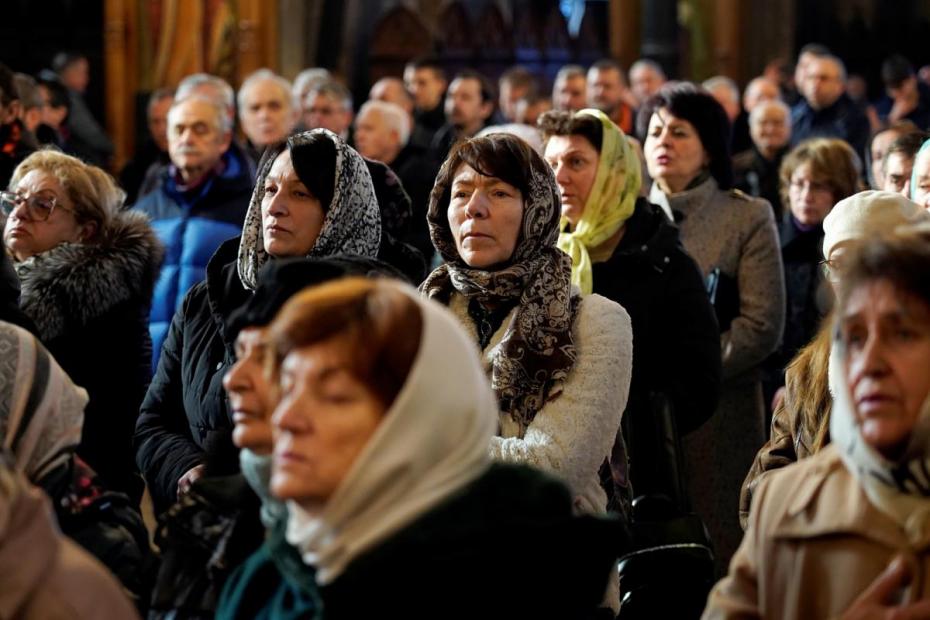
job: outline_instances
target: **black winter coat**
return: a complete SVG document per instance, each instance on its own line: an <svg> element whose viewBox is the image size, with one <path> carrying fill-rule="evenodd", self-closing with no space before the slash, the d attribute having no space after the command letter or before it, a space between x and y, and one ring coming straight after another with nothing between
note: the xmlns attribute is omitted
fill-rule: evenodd
<svg viewBox="0 0 930 620"><path fill-rule="evenodd" d="M248 299L250 294L242 285L237 272L238 237L223 243L208 263L206 279L191 288L171 322L152 382L144 399L135 432L136 461L145 478L157 512L163 511L177 500L177 481L194 466L205 464L207 477L232 474L238 471L238 452L232 443L231 435L233 426L221 380L234 359L233 343L226 335L226 323L232 313Z"/></svg>
<svg viewBox="0 0 930 620"><path fill-rule="evenodd" d="M238 450L232 442L233 424L222 382L223 376L235 359L233 325L233 317L252 295L241 283L237 269L239 237L224 242L211 259L206 270L206 279L191 288L171 323L153 380L145 397L136 428L134 442L137 462L147 482L157 512L163 512L177 500L177 481L189 470L200 464L205 465L204 477L231 475L239 471ZM378 269L379 262L359 257L344 257L340 264L346 273L366 274ZM397 273L384 265L380 271Z"/></svg>
<svg viewBox="0 0 930 620"><path fill-rule="evenodd" d="M677 229L656 206L640 197L633 214L627 221L623 237L610 259L593 265L593 292L619 303L630 314L633 336L633 365L629 397L623 420L623 429L630 462L630 474L635 495L649 494L661 491L649 474L655 470L655 448L648 439L652 437L653 415L650 398L653 393L661 393L670 398L679 432L684 434L699 427L711 416L716 407L721 377L721 356L718 326L699 268L680 243Z"/></svg>
<svg viewBox="0 0 930 620"><path fill-rule="evenodd" d="M97 243L63 244L14 265L21 282L21 308L35 323L38 337L74 382L87 390L89 397L78 453L100 477L104 487L127 494L137 507L144 488L135 465L132 443L133 430L151 375L151 342L148 327L148 317L154 284L164 252L145 216L140 213L122 212L101 233Z"/></svg>

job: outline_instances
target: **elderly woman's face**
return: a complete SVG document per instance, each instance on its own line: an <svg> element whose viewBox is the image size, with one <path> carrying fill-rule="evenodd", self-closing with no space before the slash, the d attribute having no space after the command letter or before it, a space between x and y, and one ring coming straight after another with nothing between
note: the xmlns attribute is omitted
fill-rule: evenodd
<svg viewBox="0 0 930 620"><path fill-rule="evenodd" d="M519 189L495 177L487 177L477 173L470 165L462 164L454 175L451 190L451 197L447 213L449 225L460 256L467 265L474 268L485 269L508 261L515 250L521 227L523 214L523 197Z"/></svg>
<svg viewBox="0 0 930 620"><path fill-rule="evenodd" d="M899 458L905 449L930 389L930 305L916 297L898 290L889 280L877 280L864 283L853 291L841 314L841 333L846 346L844 369L861 434L865 442L889 459Z"/></svg>
<svg viewBox="0 0 930 620"><path fill-rule="evenodd" d="M6 248L10 250L16 259L22 260L51 249L64 242L82 242L94 231L90 224L79 224L74 212L75 207L61 183L52 175L42 170L32 170L24 176L16 186L11 188L12 193L18 194L21 198L10 213L5 225L3 238Z"/></svg>
<svg viewBox="0 0 930 620"><path fill-rule="evenodd" d="M272 257L306 256L313 247L322 229L325 215L321 203L299 179L293 166L289 149L285 149L275 160L265 180L263 197L261 206L263 241L265 249Z"/></svg>
<svg viewBox="0 0 930 620"><path fill-rule="evenodd" d="M568 219L572 226L576 225L583 215L586 203L596 180L599 162L599 153L586 137L578 135L550 136L545 149L545 159L553 169L560 194L562 216Z"/></svg>
<svg viewBox="0 0 930 620"><path fill-rule="evenodd" d="M279 499L295 501L307 509L319 508L331 497L377 429L386 410L379 398L350 371L346 341L339 336L295 350L286 356L281 365L281 399L272 417L274 444L271 490Z"/></svg>
<svg viewBox="0 0 930 620"><path fill-rule="evenodd" d="M240 331L235 341L236 362L224 375L223 384L227 394L234 424L233 441L238 448L246 448L258 454L267 454L271 452L272 438L270 418L277 401L276 389L267 375L265 362L268 349L264 328L256 327L247 327Z"/></svg>
<svg viewBox="0 0 930 620"><path fill-rule="evenodd" d="M688 185L710 162L696 129L689 121L674 116L663 107L654 113L651 117L644 146L647 165L650 176L658 182L663 191L670 193L682 192Z"/></svg>

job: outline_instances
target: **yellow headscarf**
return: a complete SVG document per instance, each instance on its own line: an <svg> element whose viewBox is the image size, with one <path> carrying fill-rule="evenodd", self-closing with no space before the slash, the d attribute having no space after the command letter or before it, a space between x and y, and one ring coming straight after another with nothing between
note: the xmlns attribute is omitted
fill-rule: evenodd
<svg viewBox="0 0 930 620"><path fill-rule="evenodd" d="M558 247L572 258L572 283L579 286L583 294L591 294L593 287L592 266L594 261L609 257L598 255L597 249L614 235L633 213L641 184L641 169L639 160L623 132L601 111L594 109L585 109L576 113L596 117L602 123L602 141L596 178L586 202L582 216L572 232L567 230L568 219L561 217Z"/></svg>

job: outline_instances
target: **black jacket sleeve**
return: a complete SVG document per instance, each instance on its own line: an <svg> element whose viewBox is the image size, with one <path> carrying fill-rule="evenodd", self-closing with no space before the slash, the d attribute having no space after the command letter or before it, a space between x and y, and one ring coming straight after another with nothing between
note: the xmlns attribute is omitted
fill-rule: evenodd
<svg viewBox="0 0 930 620"><path fill-rule="evenodd" d="M137 463L145 478L157 510L165 509L176 501L178 480L190 469L204 461L204 454L191 435L183 400L182 355L184 348L184 334L191 306L191 295L199 287L195 287L186 297L181 307L174 315L162 349L155 375L146 394L135 429L134 442Z"/></svg>

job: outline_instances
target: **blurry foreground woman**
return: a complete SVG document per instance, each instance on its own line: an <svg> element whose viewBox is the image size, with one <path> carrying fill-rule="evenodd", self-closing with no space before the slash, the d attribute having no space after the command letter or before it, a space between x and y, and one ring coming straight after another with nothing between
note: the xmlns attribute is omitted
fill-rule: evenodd
<svg viewBox="0 0 930 620"><path fill-rule="evenodd" d="M385 281L350 278L304 291L288 302L268 329L282 396L272 418L274 445L271 491L287 505L288 519L229 581L219 611L219 618L324 617L328 620L383 616L413 618L539 617L586 618L598 607L618 550L603 541L617 539L617 522L573 515L573 500L563 485L532 469L491 464L487 448L498 423L495 401L469 338L449 313L405 286Z"/></svg>

